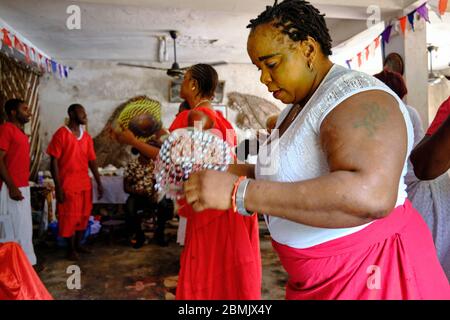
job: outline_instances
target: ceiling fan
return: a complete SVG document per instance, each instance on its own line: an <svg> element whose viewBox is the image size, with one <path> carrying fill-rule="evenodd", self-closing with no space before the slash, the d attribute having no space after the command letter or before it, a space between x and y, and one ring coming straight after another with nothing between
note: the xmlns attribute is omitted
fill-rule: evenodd
<svg viewBox="0 0 450 320"><path fill-rule="evenodd" d="M437 46L429 45L427 46L427 50L429 54L430 67L430 71L428 76L428 80L429 84L434 85L432 84L437 84L442 81L445 77L441 74L433 71L433 65L432 52L438 50L438 48Z"/></svg>
<svg viewBox="0 0 450 320"><path fill-rule="evenodd" d="M167 75L173 77L177 78L181 78L189 67L190 66L181 68L177 61L176 40L178 36L178 32L170 29L169 33L173 41L174 47L173 45L174 55L174 61L171 67L169 68L154 67L152 66L134 64L124 63L118 63L118 65L123 66L143 68L151 69L156 70L166 71ZM213 66L224 65L228 63L224 61L218 61L220 62L207 63Z"/></svg>

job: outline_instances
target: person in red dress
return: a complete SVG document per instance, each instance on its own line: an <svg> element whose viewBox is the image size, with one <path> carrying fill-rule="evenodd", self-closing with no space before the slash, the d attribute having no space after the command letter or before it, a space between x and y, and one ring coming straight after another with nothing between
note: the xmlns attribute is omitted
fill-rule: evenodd
<svg viewBox="0 0 450 320"><path fill-rule="evenodd" d="M18 242L24 251L31 265L36 265L37 261L32 242L32 227L31 200L29 183L30 167L30 147L27 135L23 131L23 127L30 120L31 114L27 105L23 100L17 99L11 99L5 103L4 109L7 116L7 121L0 126L0 215L6 214L11 222L14 241Z"/></svg>
<svg viewBox="0 0 450 320"><path fill-rule="evenodd" d="M180 263L180 269L176 293L176 300L256 300L261 298L261 261L259 247L259 240L258 221L256 216L246 217L238 214L231 209L225 210L213 210L207 209L196 213L189 204L182 200L179 203L179 214L187 218L186 240ZM215 111L210 104L219 79L216 70L208 64L198 64L191 67L185 74L180 93L181 98L185 99L191 108L178 114L170 127L170 132L180 128L199 127L203 129L213 129L223 137L232 147L236 147L236 135L231 125L220 112ZM115 135L119 142L129 144L152 157L156 157L160 149L155 149L136 139L128 129Z"/></svg>
<svg viewBox="0 0 450 320"><path fill-rule="evenodd" d="M440 106L434 119L427 131L425 137L417 145L411 153L411 161L414 167L414 171L417 177L422 180L431 180L438 177L450 169L450 95Z"/></svg>
<svg viewBox="0 0 450 320"><path fill-rule="evenodd" d="M98 194L100 199L103 193L103 188L98 171L92 137L81 127L87 123L87 115L83 106L79 104L73 104L68 108L69 121L68 125L59 128L53 136L46 152L51 156L51 169L53 178L55 182L55 188L57 200L57 205L59 229L59 236L68 239L68 248L67 257L71 260L78 260L78 253L88 253L87 249L81 247L80 243L85 230L88 224L89 217L92 209L92 186L90 178L88 174L88 169L91 169L98 186Z"/></svg>

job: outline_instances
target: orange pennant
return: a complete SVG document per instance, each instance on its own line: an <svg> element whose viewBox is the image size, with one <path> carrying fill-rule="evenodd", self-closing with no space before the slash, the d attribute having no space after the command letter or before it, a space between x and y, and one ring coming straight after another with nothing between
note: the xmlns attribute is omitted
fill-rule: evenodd
<svg viewBox="0 0 450 320"><path fill-rule="evenodd" d="M405 16L399 19L402 32L403 32L404 35L406 30L406 25L407 17Z"/></svg>
<svg viewBox="0 0 450 320"><path fill-rule="evenodd" d="M440 15L444 15L446 11L448 4L448 0L439 0L439 11Z"/></svg>

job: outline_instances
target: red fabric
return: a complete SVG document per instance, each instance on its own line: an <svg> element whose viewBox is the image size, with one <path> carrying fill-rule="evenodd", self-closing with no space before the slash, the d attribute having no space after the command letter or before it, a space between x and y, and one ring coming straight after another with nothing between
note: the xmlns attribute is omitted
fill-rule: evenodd
<svg viewBox="0 0 450 320"><path fill-rule="evenodd" d="M65 192L77 192L91 189L91 181L88 174L88 162L96 159L93 143L92 139L88 133L84 132L82 137L79 141L67 127L62 127L56 131L47 149L47 153L58 160L59 177L62 188Z"/></svg>
<svg viewBox="0 0 450 320"><path fill-rule="evenodd" d="M87 227L92 209L92 189L78 192L69 192L65 193L65 199L63 203L57 203L58 221L58 235L65 238L72 237L75 233L75 231L84 231Z"/></svg>
<svg viewBox="0 0 450 320"><path fill-rule="evenodd" d="M15 186L19 188L28 186L30 171L30 147L27 136L18 128L9 122L0 125L0 149L6 152L5 161L6 166ZM0 182L0 188L1 186L1 180Z"/></svg>
<svg viewBox="0 0 450 320"><path fill-rule="evenodd" d="M450 96L448 99L441 104L433 121L428 129L426 133L426 135L432 135L439 129L443 122L447 119L450 114Z"/></svg>
<svg viewBox="0 0 450 320"><path fill-rule="evenodd" d="M438 260L431 234L426 224L420 215L407 199L404 205L396 208L385 218L376 221L359 232L306 249L296 249L277 243L273 240L273 245L289 275L289 279L286 288L286 298L302 300L309 299L340 299L345 300L356 299L360 300L385 299L395 300L404 299L450 299L450 286ZM376 280L379 279L379 287Z"/></svg>
<svg viewBox="0 0 450 320"><path fill-rule="evenodd" d="M261 262L259 246L259 236L257 216L245 217L232 211L205 210L201 212L194 212L191 206L184 201L180 201L180 214L187 217L186 237L184 249L181 256L179 277L176 294L176 300L256 300L261 298ZM228 142L232 146L236 146L236 135L230 123L219 113L208 108L196 108L209 116L214 121L214 126ZM189 110L179 114L171 126L170 131L187 127Z"/></svg>
<svg viewBox="0 0 450 320"><path fill-rule="evenodd" d="M207 115L213 122L213 127L214 133L220 135L222 139L228 142L232 147L236 146L237 142L237 138L234 130L231 124L223 117L222 113L205 107L198 107L194 110L200 111ZM188 128L188 123L189 109L180 113L176 118L171 125L169 129L171 131L181 128Z"/></svg>
<svg viewBox="0 0 450 320"><path fill-rule="evenodd" d="M54 300L41 281L18 243L12 242L5 243L0 243L0 300Z"/></svg>

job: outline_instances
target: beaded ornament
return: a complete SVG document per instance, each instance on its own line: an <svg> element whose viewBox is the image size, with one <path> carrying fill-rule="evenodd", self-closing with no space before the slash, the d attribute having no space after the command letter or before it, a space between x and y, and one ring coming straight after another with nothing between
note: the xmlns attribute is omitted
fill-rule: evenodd
<svg viewBox="0 0 450 320"><path fill-rule="evenodd" d="M203 131L183 128L173 131L167 138L162 145L158 156L155 162L155 178L156 182L155 187L161 199L164 195L173 200L181 199L183 195L183 182L187 180L192 173L207 169L211 170L226 171L232 159L232 153L229 144L209 131Z"/></svg>

